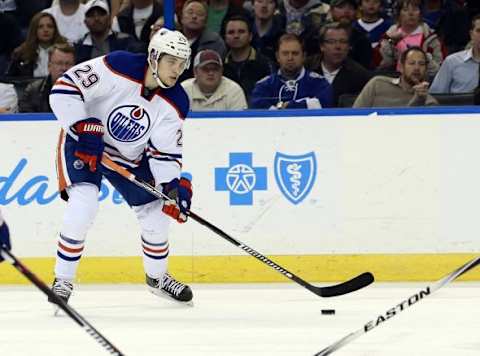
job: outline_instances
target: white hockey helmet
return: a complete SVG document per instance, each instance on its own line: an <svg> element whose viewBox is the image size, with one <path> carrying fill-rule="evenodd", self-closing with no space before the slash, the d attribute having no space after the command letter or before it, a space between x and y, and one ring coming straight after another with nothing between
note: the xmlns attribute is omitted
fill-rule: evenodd
<svg viewBox="0 0 480 356"><path fill-rule="evenodd" d="M158 73L158 62L163 54L168 54L185 60L185 64L182 72L190 66L190 61L191 51L189 43L186 37L180 31L173 31L166 28L160 28L152 37L149 43L148 50L148 63L153 73L153 76L159 85L163 88L169 88L160 79Z"/></svg>

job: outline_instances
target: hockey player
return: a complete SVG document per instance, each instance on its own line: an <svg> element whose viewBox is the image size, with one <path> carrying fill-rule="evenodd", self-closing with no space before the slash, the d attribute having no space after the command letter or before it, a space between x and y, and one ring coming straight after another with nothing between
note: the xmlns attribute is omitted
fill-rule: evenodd
<svg viewBox="0 0 480 356"><path fill-rule="evenodd" d="M1 211L0 214L0 248L10 250L11 248L9 236L9 230L7 225L2 216ZM0 252L0 264L3 260L2 255Z"/></svg>
<svg viewBox="0 0 480 356"><path fill-rule="evenodd" d="M180 177L182 162L182 126L189 109L188 97L176 80L189 65L191 51L188 41L180 32L161 29L150 40L147 55L119 51L81 63L71 68L55 83L50 95L51 107L62 127L57 153L57 170L61 197L68 202L58 240L54 282L52 288L55 294L68 301L73 289L73 283L84 246L86 234L97 213L99 189L102 177L107 178L121 194L135 213L141 228L141 242L143 249L143 261L147 285L151 292L158 295L166 295L178 301L189 302L193 297L191 289L186 285L174 279L168 272L167 263L169 251L168 230L171 216L180 223L187 221L187 212L190 207L192 194L190 181ZM143 179L152 183L174 200L176 204L159 200L99 163L104 152L112 159Z"/></svg>

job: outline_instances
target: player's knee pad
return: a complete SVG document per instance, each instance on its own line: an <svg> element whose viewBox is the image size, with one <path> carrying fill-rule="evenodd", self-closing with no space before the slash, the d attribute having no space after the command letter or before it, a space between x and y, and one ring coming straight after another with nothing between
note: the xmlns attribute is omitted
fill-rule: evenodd
<svg viewBox="0 0 480 356"><path fill-rule="evenodd" d="M68 188L69 199L66 212L64 216L63 225L61 233L66 237L77 240L84 240L86 233L93 222L97 213L99 204L98 201L98 196L99 190L95 185L88 183L82 183L78 184L75 184Z"/></svg>
<svg viewBox="0 0 480 356"><path fill-rule="evenodd" d="M132 208L135 212L141 228L144 239L152 243L160 243L168 240L168 231L171 218L170 218L162 212L162 201L157 200L150 203Z"/></svg>

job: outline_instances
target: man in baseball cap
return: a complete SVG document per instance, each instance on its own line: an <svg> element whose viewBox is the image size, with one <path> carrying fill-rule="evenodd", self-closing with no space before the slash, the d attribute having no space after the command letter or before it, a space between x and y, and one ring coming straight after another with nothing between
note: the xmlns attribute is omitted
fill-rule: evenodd
<svg viewBox="0 0 480 356"><path fill-rule="evenodd" d="M91 15L91 10L95 8L99 8L103 10L106 14L110 15L110 9L108 3L104 0L90 0L86 5L86 9L85 16L89 16L90 13Z"/></svg>
<svg viewBox="0 0 480 356"><path fill-rule="evenodd" d="M221 57L216 51L210 49L206 49L197 53L193 62L194 74L194 78L188 79L181 83L189 97L191 110L239 110L246 109L247 105L245 95L239 84L230 79L223 76L223 63Z"/></svg>
<svg viewBox="0 0 480 356"><path fill-rule="evenodd" d="M111 21L109 5L105 0L92 0L86 4L86 9L84 22L89 32L81 39L75 43L76 59L78 63L118 50L124 50L132 52L142 52L143 48L133 37L125 33L119 32L114 32L111 28Z"/></svg>

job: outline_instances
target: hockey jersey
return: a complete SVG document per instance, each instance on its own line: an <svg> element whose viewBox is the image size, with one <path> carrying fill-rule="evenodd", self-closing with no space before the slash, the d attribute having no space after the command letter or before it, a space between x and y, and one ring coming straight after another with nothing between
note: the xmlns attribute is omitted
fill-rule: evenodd
<svg viewBox="0 0 480 356"><path fill-rule="evenodd" d="M311 109L325 107L331 107L333 103L333 92L332 88L326 79L322 76L315 72L310 72L303 67L297 78L289 80L282 76L280 70L273 74L264 78L256 83L251 95L251 99L250 103L252 108L275 109L279 103L288 103L286 108L307 108Z"/></svg>
<svg viewBox="0 0 480 356"><path fill-rule="evenodd" d="M50 96L50 102L53 112L67 134L77 139L72 127L76 122L89 118L95 118L101 120L105 128L104 139L106 152L117 162L125 166L136 167L144 155L148 155L150 168L157 184L168 181L179 176L182 163L183 122L189 110L189 100L184 90L178 83L167 89L158 88L147 95L143 82L148 66L146 55L117 51L104 56L95 58L72 67L54 84Z"/></svg>

